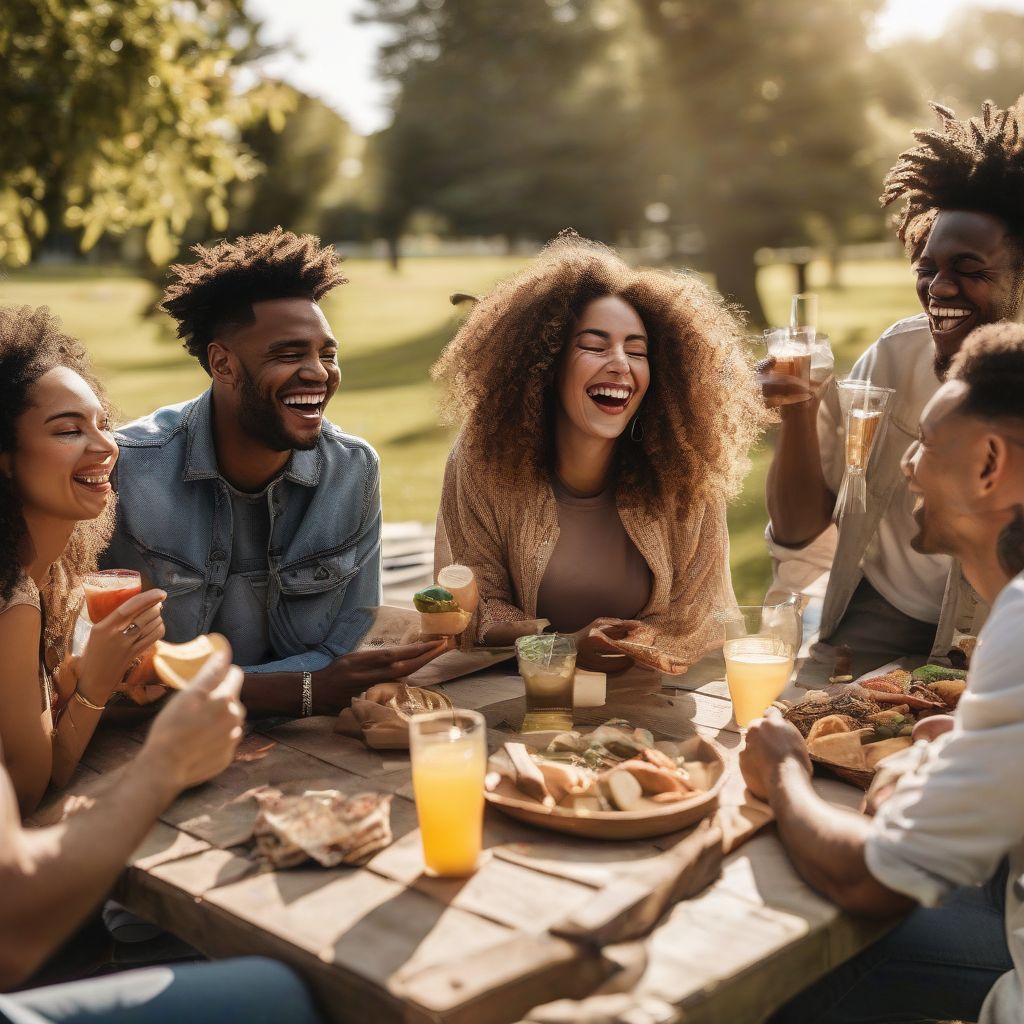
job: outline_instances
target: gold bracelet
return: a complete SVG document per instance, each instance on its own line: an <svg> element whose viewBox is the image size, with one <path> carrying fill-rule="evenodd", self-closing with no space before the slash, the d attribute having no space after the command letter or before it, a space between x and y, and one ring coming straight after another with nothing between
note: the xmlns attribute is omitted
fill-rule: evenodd
<svg viewBox="0 0 1024 1024"><path fill-rule="evenodd" d="M73 697L80 703L92 710L102 712L105 708L106 705L96 705L87 698L77 689L73 693Z"/></svg>

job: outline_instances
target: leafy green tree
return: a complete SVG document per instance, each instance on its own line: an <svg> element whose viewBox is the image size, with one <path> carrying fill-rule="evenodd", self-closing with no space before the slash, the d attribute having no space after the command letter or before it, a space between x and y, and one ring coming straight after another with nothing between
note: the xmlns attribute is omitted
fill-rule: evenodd
<svg viewBox="0 0 1024 1024"><path fill-rule="evenodd" d="M382 50L381 72L400 84L392 126L380 136L375 149L381 168L379 215L383 231L394 241L414 210L426 208L444 218L453 234L501 234L510 238L544 238L569 225L597 237L612 238L639 220L646 194L637 136L642 135L641 98L634 88L636 69L619 37L627 3L592 4L581 0L503 4L464 0L369 0L370 17L393 28L394 40Z"/></svg>
<svg viewBox="0 0 1024 1024"><path fill-rule="evenodd" d="M320 221L330 193L343 173L343 161L352 140L352 132L346 120L321 101L285 86L292 110L280 131L264 119L243 132L242 141L266 169L262 175L233 187L229 204L229 229L232 235L266 231L278 225L297 231L319 233Z"/></svg>
<svg viewBox="0 0 1024 1024"><path fill-rule="evenodd" d="M81 231L81 248L88 251L104 234L144 227L149 257L158 265L172 259L189 218L204 209L217 228L227 226L227 191L232 182L253 178L261 168L239 137L243 127L266 115L280 128L289 100L272 82L245 88L244 67L264 53L256 40L257 25L244 13L243 0L39 0L17 0L0 6L0 108L4 117L5 143L0 149L0 260L18 265L31 259L33 240L43 238L52 222Z"/></svg>
<svg viewBox="0 0 1024 1024"><path fill-rule="evenodd" d="M970 7L956 15L946 31L934 40L913 40L903 41L887 49L885 56L899 63L913 87L914 109L908 114L912 124L921 123L925 101L935 100L954 107L962 117L979 111L984 100L991 99L1002 107L1015 103L1024 90L1024 15L1012 11Z"/></svg>
<svg viewBox="0 0 1024 1024"><path fill-rule="evenodd" d="M866 37L880 0L836 0L827 4L809 4L802 0L719 0L633 0L661 57L653 66L649 90L661 108L658 162L666 185L662 197L676 219L699 227L705 239L705 264L715 275L719 289L742 304L756 321L765 321L755 284L754 252L762 246L794 245L810 241L809 226L825 224L837 235L852 212L871 210L879 184L875 136L870 114L874 99Z"/></svg>

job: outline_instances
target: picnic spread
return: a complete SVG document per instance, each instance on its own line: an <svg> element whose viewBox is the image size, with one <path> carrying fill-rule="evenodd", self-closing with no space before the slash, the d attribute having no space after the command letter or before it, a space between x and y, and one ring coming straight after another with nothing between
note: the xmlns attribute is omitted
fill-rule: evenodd
<svg viewBox="0 0 1024 1024"><path fill-rule="evenodd" d="M251 721L232 765L212 782L183 794L166 812L131 860L115 894L126 906L171 930L210 956L262 953L280 958L301 972L331 1020L485 1022L584 1020L590 1005L612 1005L620 1020L656 1020L682 1008L688 1020L756 1019L879 935L882 925L853 919L805 886L770 829L770 810L746 793L735 763L741 737L730 710L721 655L715 652L680 676L663 676L641 667L610 678L605 706L575 709L573 731L564 735L519 734L526 713L523 681L509 659L424 691L413 685L383 710L393 740L407 711L436 706L477 709L486 721L491 790L484 818L482 855L469 878L439 878L425 873L407 753L401 743L373 745L374 723L350 714L347 728L334 717ZM144 728L98 733L71 788L36 819L54 820L63 804L105 784L137 750ZM509 746L538 770L543 789L519 790ZM857 807L861 792L832 779L815 783L834 802ZM445 674L445 659L464 670L467 653L453 650L428 666L434 677ZM796 702L807 693L794 685L784 695Z"/></svg>

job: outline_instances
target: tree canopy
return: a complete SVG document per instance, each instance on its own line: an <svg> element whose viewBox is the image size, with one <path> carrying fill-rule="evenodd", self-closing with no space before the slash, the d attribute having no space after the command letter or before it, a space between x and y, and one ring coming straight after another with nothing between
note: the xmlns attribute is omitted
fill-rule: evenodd
<svg viewBox="0 0 1024 1024"><path fill-rule="evenodd" d="M17 264L29 261L34 240L42 238L52 223L79 230L82 249L89 250L103 234L145 227L148 256L157 264L171 259L190 216L203 209L219 230L227 224L226 200L231 182L252 178L261 168L239 136L243 127L266 115L281 125L290 100L276 85L246 77L249 64L264 53L256 40L257 25L245 14L242 0L132 0L21 0L0 9L0 107L4 112L7 143L0 149L0 261Z"/></svg>

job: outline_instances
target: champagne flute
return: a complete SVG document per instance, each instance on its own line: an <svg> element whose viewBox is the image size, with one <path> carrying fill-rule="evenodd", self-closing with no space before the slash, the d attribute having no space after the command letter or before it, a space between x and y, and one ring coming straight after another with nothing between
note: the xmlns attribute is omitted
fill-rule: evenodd
<svg viewBox="0 0 1024 1024"><path fill-rule="evenodd" d="M850 515L866 514L866 473L872 452L886 424L890 401L895 389L872 385L870 381L846 379L838 384L840 407L844 416L846 432L846 469L836 504L833 518L837 523Z"/></svg>

